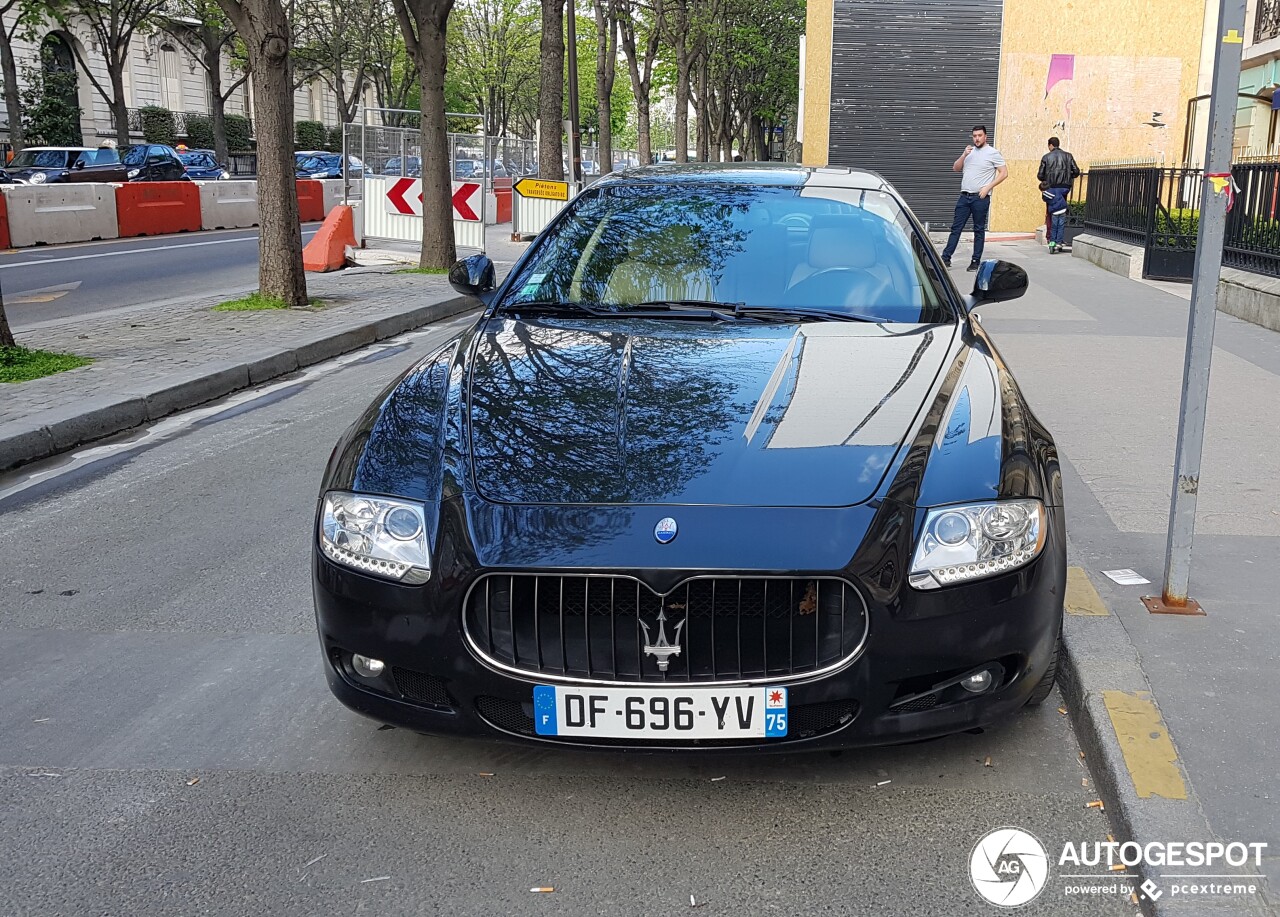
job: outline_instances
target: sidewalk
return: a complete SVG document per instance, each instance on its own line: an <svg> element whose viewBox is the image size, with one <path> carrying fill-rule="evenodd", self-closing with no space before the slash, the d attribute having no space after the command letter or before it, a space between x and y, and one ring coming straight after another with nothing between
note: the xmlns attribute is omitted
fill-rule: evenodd
<svg viewBox="0 0 1280 917"><path fill-rule="evenodd" d="M1052 256L1032 241L989 244L984 257L1011 260L1027 269L1033 286L1024 299L981 307L979 312L1037 414L1055 434L1062 460L1067 504L1070 564L1083 568L1110 615L1067 615L1068 685L1071 711L1118 830L1141 842L1211 840L1268 843L1262 869L1154 869L1154 878L1176 873L1266 873L1261 894L1252 900L1163 896L1154 909L1164 914L1275 913L1280 897L1280 659L1276 606L1280 522L1280 333L1218 314L1190 593L1208 611L1205 617L1151 616L1139 599L1161 591L1189 302L1180 294L1116 276L1075 258ZM1138 695L1149 689L1178 756L1169 776L1185 778L1185 794L1167 786L1151 793L1151 772L1160 768L1142 744L1161 735L1128 735L1109 690ZM1129 567L1151 580L1150 585L1118 586L1101 572ZM963 290L972 282L961 267L953 272ZM953 263L967 264L967 243Z"/></svg>
<svg viewBox="0 0 1280 917"><path fill-rule="evenodd" d="M197 298L182 303L61 320L14 333L19 345L75 353L95 359L89 366L22 383L0 385L0 470L59 452L96 438L110 435L422 325L473 307L450 288L444 276L399 274L393 267L308 275L309 293L324 304L310 311L210 312L225 296Z"/></svg>

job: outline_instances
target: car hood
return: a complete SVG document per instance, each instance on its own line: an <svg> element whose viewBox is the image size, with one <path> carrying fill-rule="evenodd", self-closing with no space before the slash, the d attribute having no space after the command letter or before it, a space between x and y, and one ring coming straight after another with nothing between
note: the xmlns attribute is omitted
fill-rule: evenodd
<svg viewBox="0 0 1280 917"><path fill-rule="evenodd" d="M864 502L875 493L897 450L915 425L956 333L953 325L833 323L761 324L692 324L675 320L613 319L521 321L494 318L477 334L467 382L471 458L476 490L486 499L502 503L847 506Z"/></svg>

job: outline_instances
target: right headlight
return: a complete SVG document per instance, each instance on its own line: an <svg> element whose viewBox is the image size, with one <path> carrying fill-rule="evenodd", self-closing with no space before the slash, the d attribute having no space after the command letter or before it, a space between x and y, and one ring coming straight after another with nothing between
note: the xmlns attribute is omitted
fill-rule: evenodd
<svg viewBox="0 0 1280 917"><path fill-rule="evenodd" d="M909 579L912 586L919 589L930 589L979 579L1012 571L1029 563L1038 556L1044 545L1047 527L1044 506L1039 500L1006 500L935 508L929 510L914 553Z"/></svg>
<svg viewBox="0 0 1280 917"><path fill-rule="evenodd" d="M140 169L136 168L128 170L127 174L127 178L131 179L137 177L140 173Z"/></svg>
<svg viewBox="0 0 1280 917"><path fill-rule="evenodd" d="M331 490L324 495L319 536L321 549L330 560L365 573L409 584L421 584L427 582L431 574L423 505L412 502Z"/></svg>
<svg viewBox="0 0 1280 917"><path fill-rule="evenodd" d="M36 184L43 183L47 180L47 174L43 172L36 172L31 175L31 182Z"/></svg>

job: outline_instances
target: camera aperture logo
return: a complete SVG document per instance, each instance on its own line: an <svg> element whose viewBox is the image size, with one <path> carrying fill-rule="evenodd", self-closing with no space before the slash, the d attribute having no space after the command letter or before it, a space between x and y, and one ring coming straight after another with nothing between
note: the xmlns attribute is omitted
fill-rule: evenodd
<svg viewBox="0 0 1280 917"><path fill-rule="evenodd" d="M1048 855L1045 848L1035 836L1019 828L1006 826L991 831L979 840L970 857L970 877L974 888L983 899L996 906L1008 908L1019 907L1035 899L1046 885L1049 871Z"/></svg>

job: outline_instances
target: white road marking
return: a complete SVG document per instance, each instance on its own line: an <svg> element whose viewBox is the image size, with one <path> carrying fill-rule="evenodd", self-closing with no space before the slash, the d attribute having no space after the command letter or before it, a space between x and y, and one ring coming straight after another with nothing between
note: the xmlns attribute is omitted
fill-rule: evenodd
<svg viewBox="0 0 1280 917"><path fill-rule="evenodd" d="M0 269L15 269L84 260L189 248L211 245L253 241L257 241L259 236L248 236L239 238L210 240L199 242L184 243L143 248L46 259L19 263L0 264ZM313 235L319 230L308 230L301 233L304 239L309 235Z"/></svg>

